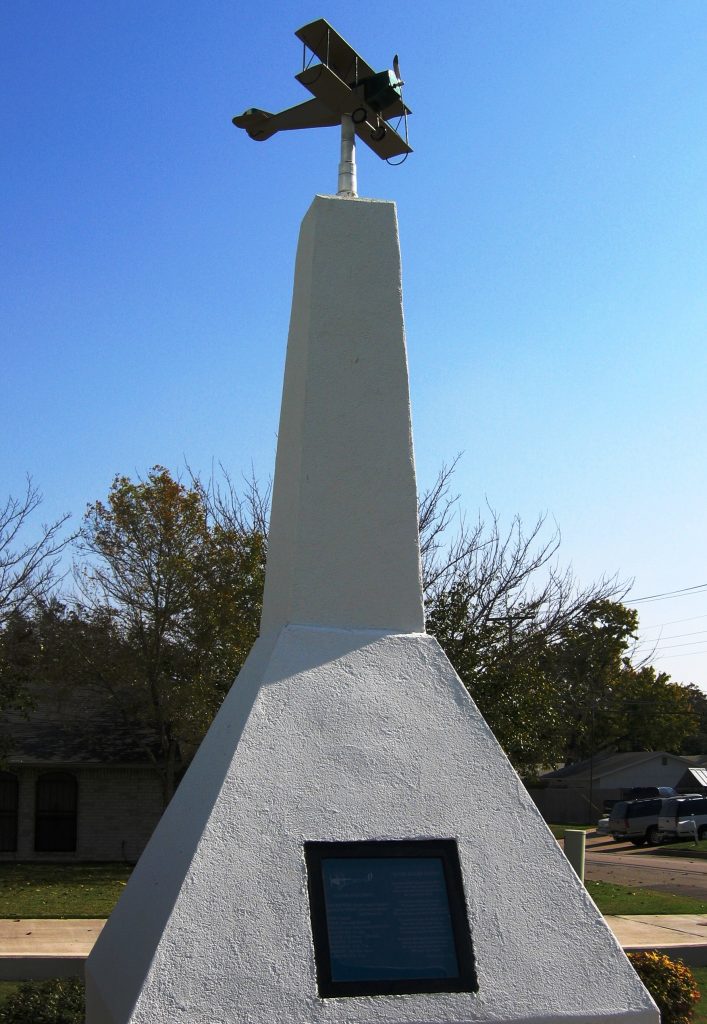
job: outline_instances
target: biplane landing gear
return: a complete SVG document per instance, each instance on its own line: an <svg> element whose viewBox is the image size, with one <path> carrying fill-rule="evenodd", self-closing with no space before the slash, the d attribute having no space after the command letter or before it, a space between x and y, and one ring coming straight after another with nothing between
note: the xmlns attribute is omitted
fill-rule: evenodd
<svg viewBox="0 0 707 1024"><path fill-rule="evenodd" d="M370 136L373 141L380 141L384 139L387 133L387 129L385 125L381 124L378 128L373 131Z"/></svg>
<svg viewBox="0 0 707 1024"><path fill-rule="evenodd" d="M365 108L361 107L356 109L352 113L352 119L354 124L360 124L366 121L367 116L367 112Z"/></svg>

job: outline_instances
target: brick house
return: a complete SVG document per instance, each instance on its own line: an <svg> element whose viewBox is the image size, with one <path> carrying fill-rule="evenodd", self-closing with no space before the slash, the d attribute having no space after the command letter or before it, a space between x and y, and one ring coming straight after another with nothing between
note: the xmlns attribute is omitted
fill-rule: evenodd
<svg viewBox="0 0 707 1024"><path fill-rule="evenodd" d="M627 798L634 787L670 786L681 792L701 792L699 777L707 763L707 755L677 755L662 751L641 751L637 752L602 752L593 758L541 775L537 785L529 788L530 794L546 820L558 823L585 823L595 821L604 813L607 806L614 801Z"/></svg>
<svg viewBox="0 0 707 1024"><path fill-rule="evenodd" d="M128 723L104 691L85 689L69 693L46 689L32 693L35 705L28 718L17 714L7 714L3 728L10 741L10 749L0 772L0 861L136 861L161 815L163 806L161 780L150 758L150 732Z"/></svg>

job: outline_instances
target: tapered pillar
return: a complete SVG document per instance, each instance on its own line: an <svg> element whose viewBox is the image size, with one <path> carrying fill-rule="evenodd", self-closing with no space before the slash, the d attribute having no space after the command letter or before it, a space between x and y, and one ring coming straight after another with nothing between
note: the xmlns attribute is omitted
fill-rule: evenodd
<svg viewBox="0 0 707 1024"><path fill-rule="evenodd" d="M305 218L300 232L278 442L262 626L264 635L291 623L420 632L424 630L416 496L402 302L400 257L395 206L389 202L317 196Z"/></svg>

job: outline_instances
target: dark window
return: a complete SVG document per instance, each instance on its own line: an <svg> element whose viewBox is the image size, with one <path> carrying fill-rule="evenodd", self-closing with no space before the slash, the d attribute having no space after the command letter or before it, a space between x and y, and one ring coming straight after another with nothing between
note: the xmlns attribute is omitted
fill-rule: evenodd
<svg viewBox="0 0 707 1024"><path fill-rule="evenodd" d="M642 817L650 815L655 815L660 812L661 804L660 800L644 800L628 805L627 817L631 818Z"/></svg>
<svg viewBox="0 0 707 1024"><path fill-rule="evenodd" d="M77 818L77 782L74 776L64 773L51 773L43 775L38 779L36 790L35 850L41 852L69 852L76 850Z"/></svg>
<svg viewBox="0 0 707 1024"><path fill-rule="evenodd" d="M0 771L0 852L13 852L17 850L18 813L18 779L14 774Z"/></svg>
<svg viewBox="0 0 707 1024"><path fill-rule="evenodd" d="M615 821L620 820L627 817L627 804L623 801L618 801L613 806L610 813L610 820Z"/></svg>

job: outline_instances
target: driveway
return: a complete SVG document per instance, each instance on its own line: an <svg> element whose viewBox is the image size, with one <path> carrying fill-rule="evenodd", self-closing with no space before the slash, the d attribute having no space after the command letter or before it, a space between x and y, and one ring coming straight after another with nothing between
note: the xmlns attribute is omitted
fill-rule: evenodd
<svg viewBox="0 0 707 1024"><path fill-rule="evenodd" d="M589 879L663 891L707 900L707 860L688 857L668 857L657 854L655 847L635 847L628 843L615 843L611 838L589 833L586 842L585 877Z"/></svg>

